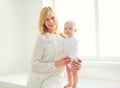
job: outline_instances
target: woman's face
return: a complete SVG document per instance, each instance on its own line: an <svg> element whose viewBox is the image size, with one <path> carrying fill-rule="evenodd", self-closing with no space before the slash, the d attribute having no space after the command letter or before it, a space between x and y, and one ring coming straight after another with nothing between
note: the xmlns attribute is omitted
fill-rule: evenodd
<svg viewBox="0 0 120 88"><path fill-rule="evenodd" d="M55 31L56 25L56 21L55 23L56 19L53 13L49 11L47 16L45 20L45 25L48 29L48 32L54 33Z"/></svg>

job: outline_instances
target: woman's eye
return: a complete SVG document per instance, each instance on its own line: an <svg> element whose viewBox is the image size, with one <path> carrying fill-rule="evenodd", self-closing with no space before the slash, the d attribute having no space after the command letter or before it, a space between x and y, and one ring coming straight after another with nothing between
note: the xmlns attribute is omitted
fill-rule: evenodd
<svg viewBox="0 0 120 88"><path fill-rule="evenodd" d="M48 17L46 20L45 18L45 21L49 21Z"/></svg>
<svg viewBox="0 0 120 88"><path fill-rule="evenodd" d="M53 20L56 18L54 17L50 18Z"/></svg>

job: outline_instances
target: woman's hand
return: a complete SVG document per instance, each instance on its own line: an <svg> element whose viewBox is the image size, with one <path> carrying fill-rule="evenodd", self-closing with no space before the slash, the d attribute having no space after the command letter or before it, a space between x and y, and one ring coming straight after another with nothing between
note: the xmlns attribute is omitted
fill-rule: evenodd
<svg viewBox="0 0 120 88"><path fill-rule="evenodd" d="M81 64L82 60L78 59L77 61L73 61L72 64L72 69L75 70L80 70L82 66L82 62Z"/></svg>
<svg viewBox="0 0 120 88"><path fill-rule="evenodd" d="M69 63L71 62L69 61L71 61L69 57L63 57L63 58L55 62L55 67L57 68L65 65Z"/></svg>

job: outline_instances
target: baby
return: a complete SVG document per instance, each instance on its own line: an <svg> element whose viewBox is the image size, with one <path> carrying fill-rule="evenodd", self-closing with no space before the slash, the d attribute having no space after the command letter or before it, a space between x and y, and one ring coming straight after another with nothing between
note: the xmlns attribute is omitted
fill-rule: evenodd
<svg viewBox="0 0 120 88"><path fill-rule="evenodd" d="M64 34L61 35L63 35L65 39L64 40L64 50L65 56L68 56L71 60L70 64L66 65L67 74L68 78L68 84L63 87L66 88L70 88L68 87L77 88L78 78L78 70L75 70L73 69L71 64L73 60L78 60L79 56L79 40L75 37L74 33L75 34L76 31L77 33L76 23L72 21L67 21L66 23L65 21L64 28Z"/></svg>

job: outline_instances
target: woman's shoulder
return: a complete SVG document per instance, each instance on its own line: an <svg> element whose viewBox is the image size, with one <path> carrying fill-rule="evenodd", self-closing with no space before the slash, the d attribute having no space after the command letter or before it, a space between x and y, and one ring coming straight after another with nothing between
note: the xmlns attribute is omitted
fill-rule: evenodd
<svg viewBox="0 0 120 88"><path fill-rule="evenodd" d="M36 36L39 38L45 38L45 35L44 34L40 34Z"/></svg>
<svg viewBox="0 0 120 88"><path fill-rule="evenodd" d="M45 39L45 35L40 34L38 35L37 36L37 41L43 41Z"/></svg>

